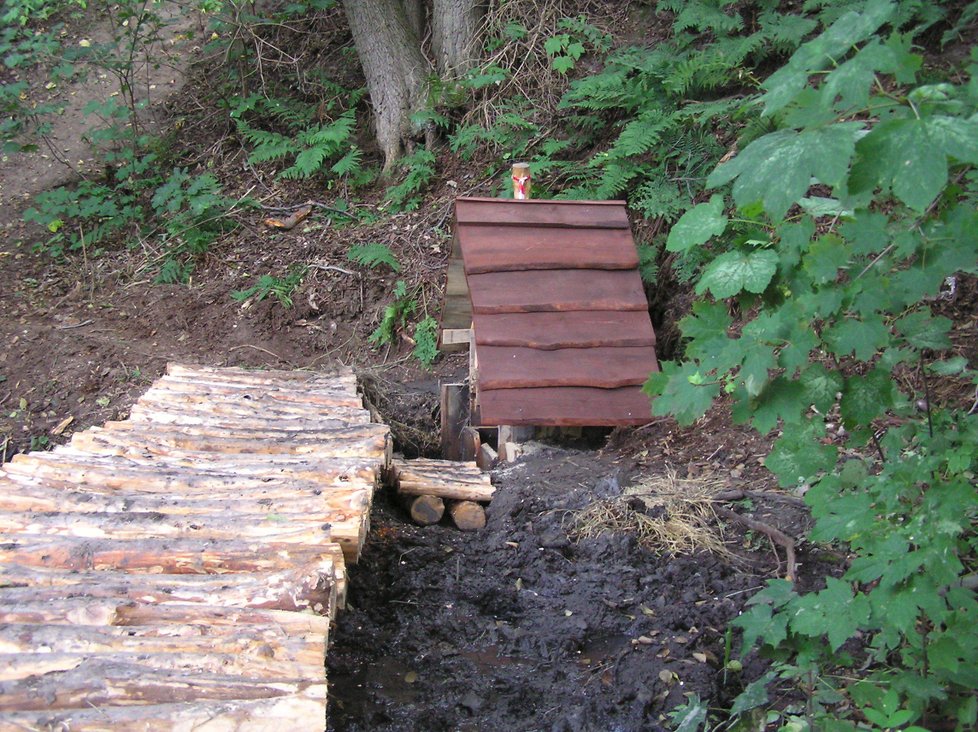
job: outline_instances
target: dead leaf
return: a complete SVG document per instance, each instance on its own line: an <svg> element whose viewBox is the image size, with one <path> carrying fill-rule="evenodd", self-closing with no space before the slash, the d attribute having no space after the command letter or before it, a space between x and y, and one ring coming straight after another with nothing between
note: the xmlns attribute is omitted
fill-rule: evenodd
<svg viewBox="0 0 978 732"><path fill-rule="evenodd" d="M677 680L678 680L678 676L673 672L665 669L659 672L659 679L664 683L671 685Z"/></svg>
<svg viewBox="0 0 978 732"><path fill-rule="evenodd" d="M701 663L707 663L707 655L699 652L695 652L692 654L695 659Z"/></svg>
<svg viewBox="0 0 978 732"><path fill-rule="evenodd" d="M414 684L418 680L418 676L417 672L411 671L404 675L404 681L408 684Z"/></svg>
<svg viewBox="0 0 978 732"><path fill-rule="evenodd" d="M68 416L60 422L51 430L51 434L57 436L61 435L69 425L73 422L74 418L73 416Z"/></svg>

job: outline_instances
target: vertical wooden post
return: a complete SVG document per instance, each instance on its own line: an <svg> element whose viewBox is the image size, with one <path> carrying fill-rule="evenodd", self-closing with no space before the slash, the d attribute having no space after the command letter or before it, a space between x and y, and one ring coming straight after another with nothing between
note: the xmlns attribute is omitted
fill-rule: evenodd
<svg viewBox="0 0 978 732"><path fill-rule="evenodd" d="M518 162L513 164L512 169L512 178L514 189L514 199L521 200L527 200L531 198L531 177L529 163Z"/></svg>
<svg viewBox="0 0 978 732"><path fill-rule="evenodd" d="M463 428L468 424L469 410L468 387L464 384L443 384L441 388L440 400L441 422L441 451L444 458L450 460L460 460L460 442Z"/></svg>

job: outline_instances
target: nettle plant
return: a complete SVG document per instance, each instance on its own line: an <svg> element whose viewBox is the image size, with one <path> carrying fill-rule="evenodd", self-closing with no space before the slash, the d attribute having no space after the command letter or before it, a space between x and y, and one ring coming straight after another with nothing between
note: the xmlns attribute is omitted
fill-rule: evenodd
<svg viewBox="0 0 978 732"><path fill-rule="evenodd" d="M786 488L803 489L815 521L810 540L847 546L852 558L842 578L828 578L824 589L799 594L788 580L772 580L735 624L744 630L744 651L756 646L775 662L770 673L743 693L731 710L739 714L768 703L764 687L776 679L799 687L807 700L783 728L853 729L866 727L919 729L940 717L971 729L978 718L978 603L977 599L978 419L970 400L939 406L930 390L935 377L961 379L963 391L978 383L978 373L950 350L950 321L931 310L956 275L978 273L978 51L952 82L920 84L921 57L911 51L910 36L901 34L896 3L872 0L842 14L818 36L804 44L764 83L763 114L777 126L711 172L706 187L718 192L681 216L666 242L670 252L701 250L707 261L695 290L702 297L681 325L688 342L684 363L665 363L646 385L656 415L671 413L689 425L726 393L735 420L765 433L781 429L765 464ZM743 326L734 333L730 310L743 313ZM845 429L828 434L827 424L841 422Z"/></svg>

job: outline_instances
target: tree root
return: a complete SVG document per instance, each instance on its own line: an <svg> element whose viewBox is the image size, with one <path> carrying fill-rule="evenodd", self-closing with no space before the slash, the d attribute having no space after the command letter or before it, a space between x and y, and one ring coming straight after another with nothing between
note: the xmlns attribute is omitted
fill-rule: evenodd
<svg viewBox="0 0 978 732"><path fill-rule="evenodd" d="M785 549L786 558L785 579L794 584L796 577L797 566L795 546L795 540L773 526L746 517L728 508L717 506L715 510L718 516L741 524L754 531L767 537L775 544Z"/></svg>

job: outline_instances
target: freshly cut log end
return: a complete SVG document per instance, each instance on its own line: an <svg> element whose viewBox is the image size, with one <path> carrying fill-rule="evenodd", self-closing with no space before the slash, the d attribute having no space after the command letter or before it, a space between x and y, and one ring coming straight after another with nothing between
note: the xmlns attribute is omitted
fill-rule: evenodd
<svg viewBox="0 0 978 732"><path fill-rule="evenodd" d="M445 511L445 504L442 498L430 495L423 495L419 496L404 496L403 500L412 520L418 525L425 526L436 524L442 519Z"/></svg>
<svg viewBox="0 0 978 732"><path fill-rule="evenodd" d="M457 501L449 509L450 514L453 522L458 529L465 531L472 531L484 528L486 524L486 516L484 507L478 503L471 501Z"/></svg>

